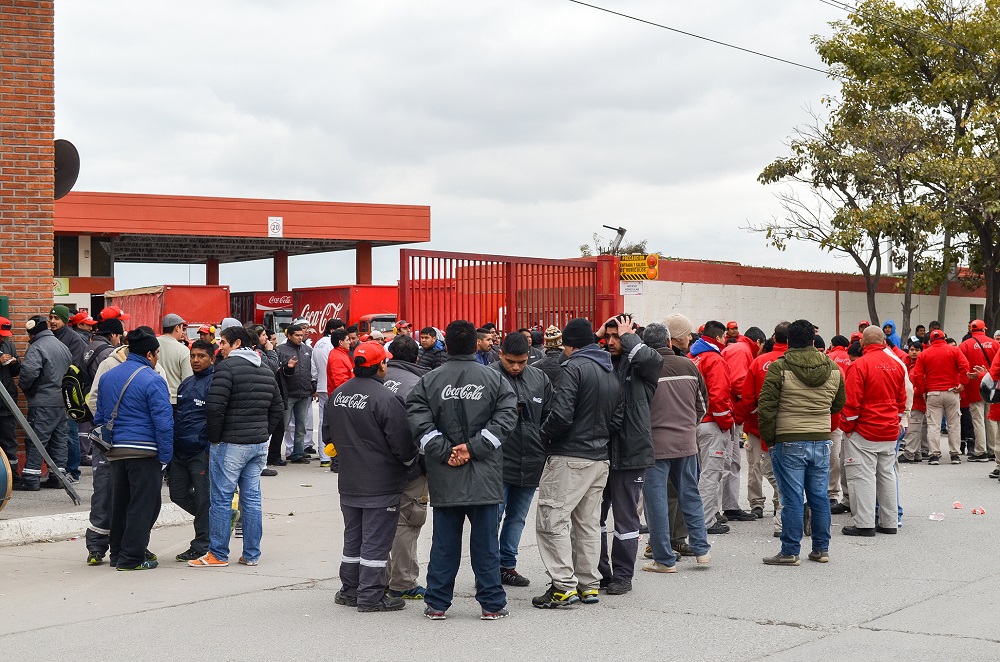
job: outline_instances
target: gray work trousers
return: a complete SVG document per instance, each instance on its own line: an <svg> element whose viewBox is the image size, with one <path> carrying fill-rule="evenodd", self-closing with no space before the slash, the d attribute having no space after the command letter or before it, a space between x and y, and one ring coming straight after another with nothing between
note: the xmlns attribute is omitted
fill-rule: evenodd
<svg viewBox="0 0 1000 662"><path fill-rule="evenodd" d="M887 528L896 528L898 515L895 466L896 458L895 450L896 446L895 440L887 441L870 441L853 432L849 437L845 435L846 449L844 464L852 498L851 509L855 524L859 528L875 529L876 523ZM875 512L876 498L879 506L878 521Z"/></svg>
<svg viewBox="0 0 1000 662"><path fill-rule="evenodd" d="M733 433L732 429L723 431L714 421L697 425L697 436L700 470L699 490L703 501L706 528L710 528L716 524L716 515L721 509L723 483L729 466L729 455Z"/></svg>

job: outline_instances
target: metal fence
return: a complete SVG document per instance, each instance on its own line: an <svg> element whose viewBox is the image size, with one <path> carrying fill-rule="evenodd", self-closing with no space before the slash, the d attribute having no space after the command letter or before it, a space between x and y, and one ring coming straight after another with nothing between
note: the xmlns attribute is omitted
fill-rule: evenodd
<svg viewBox="0 0 1000 662"><path fill-rule="evenodd" d="M402 249L400 253L400 317L414 324L416 328L432 326L442 329L454 319L465 319L478 326L492 321L507 332L526 327L555 325L561 328L571 319L579 317L595 320L601 315L599 302L611 295L620 300L616 292L609 293L611 278L599 278L599 272L614 272L613 285L617 289L617 263L616 258L549 259Z"/></svg>

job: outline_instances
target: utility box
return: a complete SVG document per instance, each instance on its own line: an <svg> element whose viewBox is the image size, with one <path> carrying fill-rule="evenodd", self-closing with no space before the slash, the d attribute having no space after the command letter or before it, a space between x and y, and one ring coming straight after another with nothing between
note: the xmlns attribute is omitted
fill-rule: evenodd
<svg viewBox="0 0 1000 662"><path fill-rule="evenodd" d="M9 297L4 295L0 295L0 316L5 317L9 319Z"/></svg>

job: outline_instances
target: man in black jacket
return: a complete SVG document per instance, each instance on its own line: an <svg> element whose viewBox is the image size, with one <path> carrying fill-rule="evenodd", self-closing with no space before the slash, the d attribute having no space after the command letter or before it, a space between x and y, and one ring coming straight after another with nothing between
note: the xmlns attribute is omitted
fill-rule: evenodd
<svg viewBox="0 0 1000 662"><path fill-rule="evenodd" d="M541 557L552 582L545 594L532 599L532 604L539 608L550 608L573 604L577 602L598 603L600 544L599 514L602 495L609 473L609 440L621 390L610 356L595 343L595 336L589 321L578 317L567 324L562 337L568 359L562 367L549 414L542 426L541 437L549 453L540 479L538 506L536 517L536 537Z"/></svg>
<svg viewBox="0 0 1000 662"><path fill-rule="evenodd" d="M15 380L20 370L20 363L16 349L12 339L12 322L8 319L0 316L0 387L5 388L16 404L18 397L17 386ZM18 464L17 450L18 446L15 434L15 421L14 414L5 406L0 406L0 452L4 453L9 461L12 473L13 484L15 488L20 484L22 479L17 472Z"/></svg>
<svg viewBox="0 0 1000 662"><path fill-rule="evenodd" d="M260 354L253 350L254 340L249 331L240 325L222 330L219 346L224 359L216 365L205 408L208 440L212 444L209 455L210 502L209 517L209 551L201 557L187 563L194 567L220 567L228 565L231 528L232 502L235 491L239 486L243 533L243 553L238 562L255 567L258 563L262 530L260 476L266 462L268 440L271 433L283 420L282 400L272 369L263 363Z"/></svg>
<svg viewBox="0 0 1000 662"><path fill-rule="evenodd" d="M610 447L610 472L601 507L601 529L605 531L608 512L613 509L614 521L614 536L609 563L607 537L603 532L600 572L608 595L622 595L631 591L639 539L638 501L642 491L645 470L654 464L650 419L650 404L656 389L664 358L639 339L635 332L635 325L630 316L622 315L607 321L596 335L607 339L607 346L622 387L621 404L622 426L612 432Z"/></svg>
<svg viewBox="0 0 1000 662"><path fill-rule="evenodd" d="M498 532L500 504L503 496L503 455L500 447L517 423L516 396L501 374L476 362L476 330L470 322L459 320L449 324L445 334L449 361L421 378L407 399L410 428L424 455L434 516L432 548L428 567L425 616L433 620L441 620L452 603L454 584L461 560L463 527L467 517L471 522L470 554L477 585L476 599L481 604L483 620L492 620L506 616L506 596L500 580Z"/></svg>
<svg viewBox="0 0 1000 662"><path fill-rule="evenodd" d="M49 329L70 351L72 358L72 364L82 370L84 366L84 355L88 342L68 324L71 312L65 305L56 305L49 312ZM71 417L67 416L67 426L66 430L67 442L67 450L66 473L70 482L77 482L81 476L80 467L81 458L78 423Z"/></svg>
<svg viewBox="0 0 1000 662"><path fill-rule="evenodd" d="M567 359L562 342L562 331L558 327L550 326L545 330L544 339L544 356L532 365L545 373L554 389L558 387L558 379L561 374L561 366Z"/></svg>
<svg viewBox="0 0 1000 662"><path fill-rule="evenodd" d="M418 541L421 530L426 521L429 498L426 474L420 462L415 462L410 468L399 506L399 516L389 557L388 576L389 595L404 599L423 600L426 588L419 584ZM416 365L418 350L417 342L410 335L399 334L388 348L391 355L387 365L387 373L384 383L385 388L396 394L404 403L412 390L427 370Z"/></svg>
<svg viewBox="0 0 1000 662"><path fill-rule="evenodd" d="M500 371L514 390L517 399L518 417L516 426L502 446L504 462L503 473L503 501L501 509L503 519L500 534L500 570L502 584L521 587L530 585L530 581L516 571L517 552L527 515L541 476L546 454L546 450L541 441L540 429L551 403L552 389L548 379L541 370L528 365L530 344L522 333L508 334L502 344L498 360L489 367Z"/></svg>
<svg viewBox="0 0 1000 662"><path fill-rule="evenodd" d="M323 434L324 442L332 441L336 432L336 446L341 468L339 481L340 505L345 521L343 554L340 570L342 587L335 597L336 604L356 607L359 612L393 611L404 608L404 599L386 594L386 568L399 517L398 511L409 468L417 459L417 446L409 432L406 411L401 400L383 386L390 357L378 342L364 342L354 348L355 378L347 381L331 393L326 405Z"/></svg>
<svg viewBox="0 0 1000 662"><path fill-rule="evenodd" d="M280 366L279 374L282 381L287 401L284 413L284 424L286 428L286 441L286 460L291 463L309 464L310 460L305 453L305 440L309 427L307 419L316 391L317 382L312 359L312 349L305 343L306 331L301 325L293 324L286 328L287 341L277 347ZM294 418L294 431L290 434L287 428Z"/></svg>

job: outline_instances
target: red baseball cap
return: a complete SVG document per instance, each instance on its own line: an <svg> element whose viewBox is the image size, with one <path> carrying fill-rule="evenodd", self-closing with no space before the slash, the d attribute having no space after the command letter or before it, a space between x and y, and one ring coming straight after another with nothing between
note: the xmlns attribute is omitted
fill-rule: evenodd
<svg viewBox="0 0 1000 662"><path fill-rule="evenodd" d="M203 333L208 334L214 334L216 330L214 326L209 325L201 325L198 330L199 334Z"/></svg>
<svg viewBox="0 0 1000 662"><path fill-rule="evenodd" d="M859 322L859 326L863 325L867 327L867 326L871 326L871 325L870 321L866 320L862 320Z"/></svg>
<svg viewBox="0 0 1000 662"><path fill-rule="evenodd" d="M103 309L100 314L100 318L103 320L114 319L116 318L122 321L126 321L130 319L130 315L125 313L117 306L108 306Z"/></svg>
<svg viewBox="0 0 1000 662"><path fill-rule="evenodd" d="M850 342L860 341L863 337L861 333L859 332L853 332L850 338Z"/></svg>
<svg viewBox="0 0 1000 662"><path fill-rule="evenodd" d="M8 319L4 317L0 317L0 336L4 337L8 337L12 336L12 322Z"/></svg>
<svg viewBox="0 0 1000 662"><path fill-rule="evenodd" d="M392 355L380 343L370 341L359 344L354 350L355 365L359 365L363 367L374 367L387 360L392 359ZM363 359L359 364L358 359L359 357Z"/></svg>
<svg viewBox="0 0 1000 662"><path fill-rule="evenodd" d="M89 319L89 314L86 312L78 312L69 318L69 323L74 325L82 323L88 324L90 323L86 321Z"/></svg>
<svg viewBox="0 0 1000 662"><path fill-rule="evenodd" d="M982 320L977 319L972 321L969 326L970 330L975 331L985 331L986 327L985 322Z"/></svg>
<svg viewBox="0 0 1000 662"><path fill-rule="evenodd" d="M405 320L400 320L395 323L394 328L400 329L405 328L409 328L413 326L410 323Z"/></svg>
<svg viewBox="0 0 1000 662"><path fill-rule="evenodd" d="M941 339L945 339L946 337L945 333L941 329L936 329L930 332L930 338L933 342L933 340Z"/></svg>
<svg viewBox="0 0 1000 662"><path fill-rule="evenodd" d="M729 321L726 326L727 329L738 329L738 323L735 321Z"/></svg>

